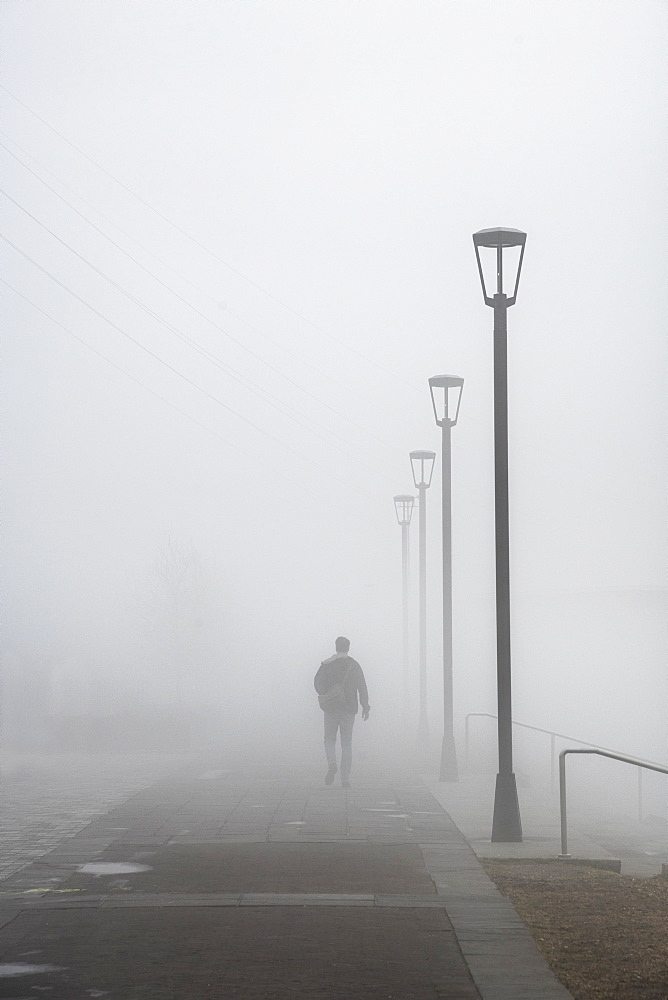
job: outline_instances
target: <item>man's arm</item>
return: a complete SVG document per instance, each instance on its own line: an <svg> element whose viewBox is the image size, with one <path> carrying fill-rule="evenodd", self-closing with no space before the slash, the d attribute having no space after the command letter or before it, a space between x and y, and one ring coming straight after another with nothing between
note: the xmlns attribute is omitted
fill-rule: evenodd
<svg viewBox="0 0 668 1000"><path fill-rule="evenodd" d="M362 706L362 715L363 721L367 720L369 716L370 708L368 696L368 691L364 675L361 666L357 663L357 684L361 706Z"/></svg>

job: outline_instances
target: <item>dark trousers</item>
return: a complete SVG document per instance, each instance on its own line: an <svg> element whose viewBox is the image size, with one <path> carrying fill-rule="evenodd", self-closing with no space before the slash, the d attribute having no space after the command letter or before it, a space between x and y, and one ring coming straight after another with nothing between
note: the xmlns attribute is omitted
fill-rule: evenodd
<svg viewBox="0 0 668 1000"><path fill-rule="evenodd" d="M345 781L349 776L352 763L352 735L355 718L355 714L350 712L324 712L324 743L328 766L336 766L336 745L337 731L340 731L341 751L341 776Z"/></svg>

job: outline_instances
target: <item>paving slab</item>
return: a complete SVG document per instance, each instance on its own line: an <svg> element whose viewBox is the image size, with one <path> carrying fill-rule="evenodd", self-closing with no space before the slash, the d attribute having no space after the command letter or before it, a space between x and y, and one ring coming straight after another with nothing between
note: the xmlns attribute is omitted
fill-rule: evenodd
<svg viewBox="0 0 668 1000"><path fill-rule="evenodd" d="M19 916L21 912L21 908L2 908L0 911L0 928L12 922L15 918Z"/></svg>
<svg viewBox="0 0 668 1000"><path fill-rule="evenodd" d="M250 906L235 908L127 908L23 913L2 929L3 952L8 962L20 951L40 950L39 962L57 970L23 976L11 983L16 995L35 995L34 989L45 990L62 1000L77 1000L95 993L125 1000L191 998L302 998L312 1000L354 997L358 1000L394 996L414 1000L436 995L443 1000L480 1000L480 995L469 973L444 910L361 907Z"/></svg>
<svg viewBox="0 0 668 1000"><path fill-rule="evenodd" d="M134 891L231 892L273 891L280 892L371 892L427 894L435 892L434 883L425 866L420 848L413 844L373 844L362 842L328 842L282 843L265 842L257 844L239 843L168 844L153 851L134 845L122 859L130 864L141 862L149 866L149 870L123 875L123 882ZM125 891L113 886L118 877L116 873L101 876L75 872L62 884L65 889L89 889L94 885L109 886L109 891ZM118 844L98 855L98 861L117 861L120 855Z"/></svg>
<svg viewBox="0 0 668 1000"><path fill-rule="evenodd" d="M159 893L127 893L129 894L117 895L111 894L104 898L101 904L104 908L118 907L148 908L170 906L187 907L240 906L242 898L242 894L199 894L183 893L177 894Z"/></svg>

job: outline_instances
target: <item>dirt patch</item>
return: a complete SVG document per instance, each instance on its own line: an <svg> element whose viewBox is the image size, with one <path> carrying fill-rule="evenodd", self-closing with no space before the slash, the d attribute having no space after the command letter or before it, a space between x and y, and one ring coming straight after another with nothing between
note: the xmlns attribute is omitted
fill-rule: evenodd
<svg viewBox="0 0 668 1000"><path fill-rule="evenodd" d="M553 861L541 862L484 859L482 865L504 895L509 897L518 912L530 929L540 950L557 976L577 1000L665 1000L668 996L668 877L640 878L621 875L611 871Z"/></svg>

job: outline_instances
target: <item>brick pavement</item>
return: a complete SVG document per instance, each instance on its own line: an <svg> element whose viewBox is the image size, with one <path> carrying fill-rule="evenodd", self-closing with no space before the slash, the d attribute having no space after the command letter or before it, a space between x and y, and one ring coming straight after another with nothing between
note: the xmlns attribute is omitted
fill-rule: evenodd
<svg viewBox="0 0 668 1000"><path fill-rule="evenodd" d="M179 774L133 795L3 883L0 894L0 940L4 963L30 963L43 968L3 980L0 964L0 995L18 997L49 987L62 1000L89 995L131 1000L233 997L434 997L469 1000L565 1000L570 994L556 982L508 900L498 893L454 824L415 775L399 768L369 768L351 791L322 786L322 775L273 766L224 766L230 761L211 761L208 768ZM87 863L122 866L103 875L81 871Z"/></svg>
<svg viewBox="0 0 668 1000"><path fill-rule="evenodd" d="M97 818L138 790L154 783L158 777L190 758L184 756L79 754L23 752L5 751L0 755L0 882L53 849L64 837L71 837Z"/></svg>

